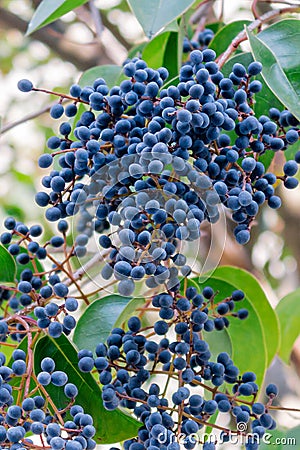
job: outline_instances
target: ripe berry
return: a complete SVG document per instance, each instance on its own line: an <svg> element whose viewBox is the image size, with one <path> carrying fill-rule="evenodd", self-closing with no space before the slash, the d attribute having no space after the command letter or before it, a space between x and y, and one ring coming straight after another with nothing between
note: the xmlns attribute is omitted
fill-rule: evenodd
<svg viewBox="0 0 300 450"><path fill-rule="evenodd" d="M19 81L17 85L19 90L23 92L28 92L32 90L33 89L33 85L31 81L26 79L23 79Z"/></svg>

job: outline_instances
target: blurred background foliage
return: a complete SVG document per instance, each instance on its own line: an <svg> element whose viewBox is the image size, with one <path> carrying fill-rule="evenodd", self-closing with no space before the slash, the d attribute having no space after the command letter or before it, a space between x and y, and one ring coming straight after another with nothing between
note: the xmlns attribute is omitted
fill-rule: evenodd
<svg viewBox="0 0 300 450"><path fill-rule="evenodd" d="M1 91L0 114L0 220L11 214L29 223L41 220L46 230L49 225L44 221L43 212L31 201L36 191L40 189L41 172L36 163L38 158L46 149L45 142L53 133L53 121L47 113L54 99L41 95L25 96L16 89L17 81L22 78L30 78L36 86L63 92L89 68L105 64L122 64L129 54L133 55L143 47L147 40L139 23L131 12L125 0L92 0L29 36L25 36L28 24L40 0L1 0L0 5L0 81ZM227 234L225 249L222 255L221 264L230 264L247 269L258 277L273 306L277 304L278 300L299 286L300 256L300 207L300 188L292 191L282 189L283 205L279 211L264 209L257 221L251 242L243 249ZM219 22L228 23L234 20L253 20L250 0L208 0L185 19L184 33L192 33ZM291 359L292 367L286 367L277 359L270 368L272 380L280 385L282 393L280 403L299 406L300 386L300 340L295 344ZM299 424L299 414L279 412L277 420L290 427ZM257 11L261 14L277 5L259 1ZM226 227L233 226L228 219ZM221 250L216 248L216 255Z"/></svg>

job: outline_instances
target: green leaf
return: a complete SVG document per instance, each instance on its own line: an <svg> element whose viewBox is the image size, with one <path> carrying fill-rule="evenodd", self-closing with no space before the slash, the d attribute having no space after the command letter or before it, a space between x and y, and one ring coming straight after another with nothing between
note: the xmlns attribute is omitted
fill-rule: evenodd
<svg viewBox="0 0 300 450"><path fill-rule="evenodd" d="M41 273L45 271L40 261L36 258L33 258L35 259L28 261L30 262L25 265L21 264L16 261L16 270L17 270L16 274L16 278L19 280L24 269L29 269L34 273L39 272L37 273ZM20 247L20 254L24 253L28 254L28 252L24 247Z"/></svg>
<svg viewBox="0 0 300 450"><path fill-rule="evenodd" d="M279 351L279 355L284 362L288 364L293 345L297 338L300 333L299 319L300 313L300 288L299 288L281 299L276 308L277 315L278 315L281 332L281 345Z"/></svg>
<svg viewBox="0 0 300 450"><path fill-rule="evenodd" d="M4 211L6 217L7 216L12 216L17 220L23 222L27 221L26 220L24 212L22 208L18 205L10 203L5 203L1 205Z"/></svg>
<svg viewBox="0 0 300 450"><path fill-rule="evenodd" d="M179 2L175 0L127 0L128 3L132 11L141 25L147 37L150 39L163 28L186 11L194 2L194 0L182 0Z"/></svg>
<svg viewBox="0 0 300 450"><path fill-rule="evenodd" d="M27 36L33 33L33 32L46 25L49 24L58 19L65 14L82 5L86 3L89 0L43 0L39 5L34 14L28 26L27 32L26 34Z"/></svg>
<svg viewBox="0 0 300 450"><path fill-rule="evenodd" d="M292 160L295 159L295 156L298 151L300 151L300 140L298 140L295 144L291 145L290 144L284 152L285 159L288 161L288 160Z"/></svg>
<svg viewBox="0 0 300 450"><path fill-rule="evenodd" d="M5 284L14 284L16 276L16 266L15 261L11 254L8 251L3 245L0 245L0 283Z"/></svg>
<svg viewBox="0 0 300 450"><path fill-rule="evenodd" d="M228 47L232 41L238 34L240 32L244 29L245 25L249 25L251 21L245 20L239 20L230 23L226 25L217 32L214 37L210 43L208 47L216 51L217 55L222 54Z"/></svg>
<svg viewBox="0 0 300 450"><path fill-rule="evenodd" d="M175 77L178 73L181 63L181 53L178 51L182 49L182 43L179 38L179 33L175 32L165 32L160 34L148 43L144 49L142 54L142 58L146 61L149 67L158 68L162 66L166 67L169 72L169 78Z"/></svg>
<svg viewBox="0 0 300 450"><path fill-rule="evenodd" d="M219 22L214 22L206 24L206 28L207 28L213 31L214 33L215 34L222 29L225 25L225 23L221 21Z"/></svg>
<svg viewBox="0 0 300 450"><path fill-rule="evenodd" d="M247 68L247 67L253 60L252 54L249 52L244 52L244 53L231 57L224 65L222 69L222 73L223 73L225 77L228 77L232 70L233 65L239 61L243 65Z"/></svg>
<svg viewBox="0 0 300 450"><path fill-rule="evenodd" d="M245 292L245 299L237 304L236 308L246 308L249 312L248 318L242 322L236 318L229 318L230 325L227 331L231 341L232 349L232 357L234 362L241 371L253 370L257 376L258 384L261 385L263 380L265 371L272 360L278 349L279 341L279 328L276 314L269 303L259 283L254 277L244 270L230 266L221 266L216 269L210 277L202 284L202 279L194 280L201 288L205 285L211 286L214 290L219 292L214 301L219 302L224 298L231 295L232 291L239 288ZM255 353L252 349L256 349Z"/></svg>
<svg viewBox="0 0 300 450"><path fill-rule="evenodd" d="M143 306L145 302L144 298L138 297L140 298L134 298L130 301L127 304L117 319L114 324L114 327L124 327L126 322L137 310L139 308Z"/></svg>
<svg viewBox="0 0 300 450"><path fill-rule="evenodd" d="M215 360L220 352L226 352L231 356L233 351L231 339L227 329L224 330L216 332L203 332L205 341L209 344L210 352ZM194 286L199 289L198 279L188 279L188 286Z"/></svg>
<svg viewBox="0 0 300 450"><path fill-rule="evenodd" d="M118 409L111 412L104 409L101 396L101 391L98 385L90 373L82 373L78 368L78 363L77 352L66 336L62 335L60 338L56 339L46 336L38 341L34 353L34 369L36 374L39 374L41 360L46 357L50 357L54 359L56 366L56 370L61 370L67 373L69 382L74 383L77 387L79 392L76 398L76 403L82 406L87 413L91 414L94 419L94 424L96 431L95 439L97 443L106 444L116 443L137 435L137 431L141 424ZM63 408L68 404L68 400L64 394L63 389L50 384L45 388L58 408Z"/></svg>
<svg viewBox="0 0 300 450"><path fill-rule="evenodd" d="M118 318L131 299L130 297L123 297L119 295L110 295L97 300L96 300L90 305L88 307L81 316L78 321L75 329L73 341L79 349L88 349L94 352L96 345L100 342L105 342L113 327L117 318Z"/></svg>
<svg viewBox="0 0 300 450"><path fill-rule="evenodd" d="M257 117L264 114L268 114L268 112L271 107L275 107L280 109L284 108L282 104L273 93L260 75L252 78L262 82L263 86L260 92L255 94L254 98L255 102L253 108ZM225 64L222 70L224 76L228 77L232 69L233 65L238 62L242 64L247 68L250 63L253 62L253 58L250 52L246 52L235 56L229 59Z"/></svg>
<svg viewBox="0 0 300 450"><path fill-rule="evenodd" d="M143 42L133 46L129 51L128 54L128 58L131 59L132 59L137 56L140 57L141 57L143 51L147 44L147 42Z"/></svg>
<svg viewBox="0 0 300 450"><path fill-rule="evenodd" d="M7 361L10 360L11 357L13 352L15 349L13 346L9 346L1 344L0 345L0 350L5 356ZM7 339L5 342L11 344L16 345L16 341L14 341L9 335ZM22 340L21 342L23 342Z"/></svg>
<svg viewBox="0 0 300 450"><path fill-rule="evenodd" d="M147 63L149 67L158 68L163 65L164 54L168 40L172 32L165 32L160 34L151 40L144 48L142 53L142 57Z"/></svg>
<svg viewBox="0 0 300 450"><path fill-rule="evenodd" d="M178 20L176 19L171 22L165 27L164 27L163 31L165 32L170 31L178 32L179 29Z"/></svg>
<svg viewBox="0 0 300 450"><path fill-rule="evenodd" d="M286 19L272 25L262 32L257 36L247 31L252 53L255 59L263 63L262 76L267 84L274 94L289 110L292 114L300 120L300 55L296 50L299 46L299 31L300 21L295 19Z"/></svg>
<svg viewBox="0 0 300 450"><path fill-rule="evenodd" d="M229 333L226 329L221 331L215 332L203 332L205 341L209 344L210 350L213 356L216 358L218 354L222 352L226 352L230 355L234 354L233 353L233 347L231 338Z"/></svg>
<svg viewBox="0 0 300 450"><path fill-rule="evenodd" d="M164 53L163 66L167 68L169 72L169 78L172 78L178 75L181 65L182 45L182 41L180 38L180 34L176 32L172 32L167 42L166 48Z"/></svg>
<svg viewBox="0 0 300 450"><path fill-rule="evenodd" d="M10 172L15 178L18 183L21 183L29 186L32 187L34 186L34 181L32 177L32 176L29 175L19 171L14 168L11 168Z"/></svg>
<svg viewBox="0 0 300 450"><path fill-rule="evenodd" d="M82 74L79 80L79 85L83 87L85 86L92 85L96 78L104 78L109 88L111 88L117 84L118 84L121 79L122 73L122 67L117 65L104 65L100 66L96 66L89 69Z"/></svg>
<svg viewBox="0 0 300 450"><path fill-rule="evenodd" d="M166 89L170 86L177 86L179 84L180 80L179 81L179 76L177 76L173 78L167 80L166 82L162 87L162 89Z"/></svg>
<svg viewBox="0 0 300 450"><path fill-rule="evenodd" d="M260 321L262 322L267 353L267 366L270 364L277 352L280 344L280 337L279 322L276 313L270 304L258 280L248 272L239 268L231 266L221 266L214 272L213 276L222 280L229 282L234 288L243 290L246 294L248 301L249 301L259 317Z"/></svg>

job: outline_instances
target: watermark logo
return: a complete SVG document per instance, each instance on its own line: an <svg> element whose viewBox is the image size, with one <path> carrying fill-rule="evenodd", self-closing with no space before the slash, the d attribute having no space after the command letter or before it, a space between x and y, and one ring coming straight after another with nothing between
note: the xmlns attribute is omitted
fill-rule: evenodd
<svg viewBox="0 0 300 450"><path fill-rule="evenodd" d="M186 446L187 443L192 443L195 445L202 445L206 442L216 444L230 443L231 445L235 445L262 444L273 446L278 446L280 445L293 447L297 447L297 441L295 437L276 437L272 434L267 432L262 436L257 433L247 433L248 423L240 422L237 427L236 431L230 431L219 434L211 433L203 433L200 435L194 433L187 435L184 433L175 434L167 430L159 435L157 439L160 444L168 445L175 442L179 444L182 448Z"/></svg>

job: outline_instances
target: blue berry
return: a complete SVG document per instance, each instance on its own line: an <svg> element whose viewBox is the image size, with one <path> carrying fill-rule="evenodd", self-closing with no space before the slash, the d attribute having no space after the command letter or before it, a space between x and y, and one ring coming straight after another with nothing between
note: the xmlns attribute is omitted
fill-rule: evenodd
<svg viewBox="0 0 300 450"><path fill-rule="evenodd" d="M81 358L78 363L78 365L79 369L83 372L90 372L94 367L94 359L91 357L88 356Z"/></svg>
<svg viewBox="0 0 300 450"><path fill-rule="evenodd" d="M51 375L51 382L56 386L63 386L67 383L68 379L68 377L66 373L62 371L54 371Z"/></svg>
<svg viewBox="0 0 300 450"><path fill-rule="evenodd" d="M26 79L21 79L18 83L17 85L19 90L23 92L28 92L32 90L33 89L33 85L31 81Z"/></svg>
<svg viewBox="0 0 300 450"><path fill-rule="evenodd" d="M57 105L53 105L50 110L50 115L53 119L57 119L61 117L64 112L64 107L60 104L55 104Z"/></svg>

